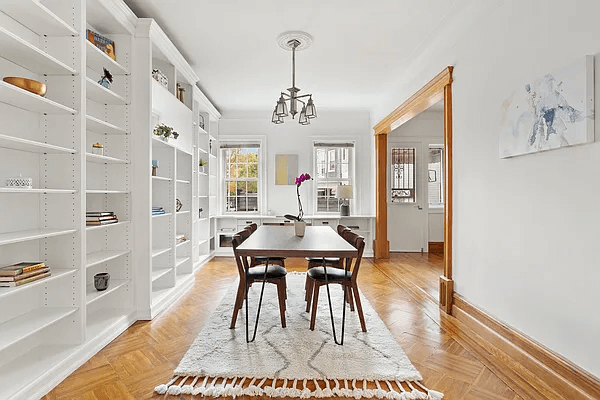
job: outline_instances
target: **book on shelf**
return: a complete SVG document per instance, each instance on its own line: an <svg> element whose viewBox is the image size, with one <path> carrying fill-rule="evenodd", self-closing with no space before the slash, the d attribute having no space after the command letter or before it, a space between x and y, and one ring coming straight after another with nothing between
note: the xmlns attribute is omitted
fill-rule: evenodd
<svg viewBox="0 0 600 400"><path fill-rule="evenodd" d="M108 220L117 219L117 217L116 215L113 215L109 216L103 216L99 217L95 216L86 216L86 222L89 221L101 221Z"/></svg>
<svg viewBox="0 0 600 400"><path fill-rule="evenodd" d="M46 263L38 261L36 262L21 262L17 264L10 265L2 267L0 267L0 276L14 276L18 275L39 269L44 268Z"/></svg>
<svg viewBox="0 0 600 400"><path fill-rule="evenodd" d="M97 217L110 216L114 215L114 212L95 211L87 211L86 213L86 217Z"/></svg>
<svg viewBox="0 0 600 400"><path fill-rule="evenodd" d="M17 281L11 282L0 282L0 287L13 287L23 285L37 280L42 279L51 275L51 272L47 272L45 273L39 274L28 278Z"/></svg>
<svg viewBox="0 0 600 400"><path fill-rule="evenodd" d="M35 276L44 273L49 272L50 268L49 267L45 267L40 269L39 269L13 276L0 276L0 282L15 282Z"/></svg>
<svg viewBox="0 0 600 400"><path fill-rule="evenodd" d="M118 219L116 218L114 218L114 219L98 221L86 221L86 226L93 226L106 225L111 224L118 223Z"/></svg>

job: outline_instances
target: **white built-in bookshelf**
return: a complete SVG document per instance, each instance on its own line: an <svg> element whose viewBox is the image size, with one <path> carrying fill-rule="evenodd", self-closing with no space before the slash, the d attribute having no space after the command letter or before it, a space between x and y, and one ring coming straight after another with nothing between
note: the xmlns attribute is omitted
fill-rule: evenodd
<svg viewBox="0 0 600 400"><path fill-rule="evenodd" d="M0 115L3 121L0 138L0 266L26 261L43 261L52 269L49 277L17 287L0 289L0 399L40 398L138 319L151 319L193 284L193 272L213 256L214 222L211 218L211 200L216 194L216 185L210 185L216 172L216 158L210 156L209 137L216 152L219 113L195 85L198 77L154 21L137 18L122 0L4 0L0 2L0 77L16 76L39 80L49 87L44 98L0 80ZM115 41L116 61L110 58L87 40L87 28ZM86 227L86 211L112 211L118 216L119 223ZM157 120L177 128L181 138L164 143L151 134ZM6 178L22 176L33 178L33 189L3 187ZM108 290L98 291L93 286L93 276L102 271L111 275ZM160 68L170 78L167 89L150 77L152 68ZM105 67L114 77L110 89L97 84ZM199 171L198 159L202 151L210 166L204 174ZM184 103L176 99L176 82L186 90ZM165 215L151 216L151 206L164 206ZM151 160L160 161L157 177L151 176ZM93 154L93 143L102 143L104 154ZM206 131L198 127L201 112L206 121ZM187 239L180 244L174 241L180 233ZM180 212L176 211L175 198L183 203ZM199 206L205 210L200 217Z"/></svg>

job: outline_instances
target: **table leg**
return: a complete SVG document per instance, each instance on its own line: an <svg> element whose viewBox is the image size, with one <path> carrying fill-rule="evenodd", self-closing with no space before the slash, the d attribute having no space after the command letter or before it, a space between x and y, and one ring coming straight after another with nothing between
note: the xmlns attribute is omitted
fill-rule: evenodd
<svg viewBox="0 0 600 400"><path fill-rule="evenodd" d="M346 273L344 273L343 292L342 305L343 305L342 328L340 341L338 341L335 329L335 325L330 294L328 278L326 267L325 259L324 258L322 263L324 270L325 281L327 292L330 314L331 318L334 341L337 345L343 345L345 324L345 315L347 290L346 285Z"/></svg>
<svg viewBox="0 0 600 400"><path fill-rule="evenodd" d="M269 258L267 256L265 267L263 279L259 301L255 324L252 338L250 341L248 338L248 300L247 296L248 290L248 279L246 279L246 339L247 343L253 342L256 336L261 307L267 275L269 262ZM246 278L248 278L248 265L246 257L244 260L246 274Z"/></svg>

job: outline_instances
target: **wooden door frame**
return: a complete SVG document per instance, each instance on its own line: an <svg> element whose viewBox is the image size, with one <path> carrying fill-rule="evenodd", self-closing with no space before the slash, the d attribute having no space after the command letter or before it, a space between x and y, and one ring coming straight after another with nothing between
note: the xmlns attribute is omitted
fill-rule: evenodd
<svg viewBox="0 0 600 400"><path fill-rule="evenodd" d="M440 279L440 308L447 313L451 312L453 293L452 264L452 224L453 220L452 169L453 162L452 149L452 80L453 66L449 66L387 116L374 127L376 158L376 235L373 246L375 258L389 258L389 244L387 232L387 136L391 131L405 123L440 100L444 99L444 146L445 152L444 195L444 272Z"/></svg>

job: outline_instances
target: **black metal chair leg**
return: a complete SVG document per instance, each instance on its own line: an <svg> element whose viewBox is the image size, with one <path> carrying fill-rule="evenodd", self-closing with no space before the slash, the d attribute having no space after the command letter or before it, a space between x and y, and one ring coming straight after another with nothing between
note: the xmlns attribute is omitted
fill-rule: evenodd
<svg viewBox="0 0 600 400"><path fill-rule="evenodd" d="M325 260L323 260L323 264L326 288L327 288L327 292L330 314L331 318L334 341L337 345L343 345L345 324L346 297L346 289L347 291L346 284L346 273L344 273L344 280L343 289L344 293L342 298L343 306L342 326L341 337L339 343L338 341L335 329L335 325L332 307L329 285L327 272L326 267Z"/></svg>
<svg viewBox="0 0 600 400"><path fill-rule="evenodd" d="M261 307L267 275L269 262L269 258L266 259L265 270L261 290L258 307L255 323L252 339L248 341L248 300L247 295L248 289L248 285L246 282L246 342L249 343L254 341L256 336ZM246 277L247 275L247 268L246 270ZM246 266L247 264L246 260L245 262Z"/></svg>

